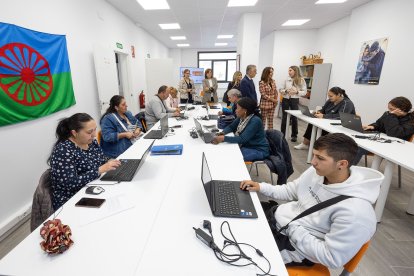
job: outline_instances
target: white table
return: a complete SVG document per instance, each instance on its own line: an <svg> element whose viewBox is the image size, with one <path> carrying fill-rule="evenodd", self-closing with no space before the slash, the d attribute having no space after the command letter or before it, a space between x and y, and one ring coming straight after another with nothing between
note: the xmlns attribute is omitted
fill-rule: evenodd
<svg viewBox="0 0 414 276"><path fill-rule="evenodd" d="M83 189L67 202L58 217L72 228L74 244L66 253L56 256L49 256L40 249L41 238L37 229L0 261L0 274L23 275L69 275L255 275L260 271L253 267L236 268L218 261L211 250L196 237L192 227L202 228L202 220L207 219L212 222L213 232L217 245L221 247L223 241L219 227L224 218L217 218L212 216L201 180L201 152L205 152L214 179L231 180L250 179L237 145L224 143L219 145L205 144L200 138L192 139L187 131L195 126L191 116L205 116L205 110L199 107L188 112L189 120L178 121L174 118L169 118L169 125L183 124L183 128L177 128L174 132L160 140L156 140L155 144L184 144L183 154L176 156L153 156L149 155L133 181L103 186L106 191L97 197L108 199L100 209L91 209L74 207L75 203L86 194ZM259 218L255 219L227 219L238 241L250 243L261 250L272 264L271 274L288 275L262 210L256 193L251 193ZM140 139L119 158L139 158L152 140ZM101 212L108 202L118 202L121 211L104 218ZM252 257L263 269L267 269L267 263L248 248L244 248L245 252ZM202 124L212 125L214 121L201 121Z"/></svg>
<svg viewBox="0 0 414 276"><path fill-rule="evenodd" d="M378 223L380 222L391 182L393 171L395 164L399 165L409 170L414 171L414 144L408 142L398 143L400 142L382 143L366 139L359 139L352 136L353 135L361 135L361 133L345 128L340 125L331 125L332 122L341 122L336 120L310 118L295 110L288 110L288 116L287 120L289 120L290 114L313 125L312 137L313 141L319 137L322 130L332 133L339 132L343 133L353 138L361 148L368 150L374 154L374 159L371 168L379 170L382 159L385 159L384 179L382 183L379 197L375 205L375 211ZM413 191L407 211L407 212L414 215L414 193ZM403 141L400 139L386 136L385 134L381 134L381 137L397 141ZM313 147L313 142L312 142L309 149L308 159ZM317 133L315 135L315 129L317 129Z"/></svg>

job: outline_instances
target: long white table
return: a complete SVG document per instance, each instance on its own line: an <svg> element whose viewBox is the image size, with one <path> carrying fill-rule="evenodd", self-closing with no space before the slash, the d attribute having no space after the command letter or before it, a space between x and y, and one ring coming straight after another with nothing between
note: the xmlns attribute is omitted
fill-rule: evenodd
<svg viewBox="0 0 414 276"><path fill-rule="evenodd" d="M366 139L358 139L351 135L361 135L361 133L345 128L340 125L331 125L332 122L340 122L339 120L335 120L311 118L304 115L299 111L295 110L288 110L287 120L289 120L291 114L299 119L312 124L313 126L311 142L308 155L308 163L310 162L309 155L311 158L313 143L321 134L321 131L324 130L331 133L340 132L352 137L360 147L365 149L374 154L374 159L372 163L371 168L379 170L382 159L385 159L384 179L381 185L380 195L379 196L375 206L375 210L378 222L380 222L392 179L393 170L395 165L399 165L409 170L414 171L414 143L404 142L400 139L386 136L385 134L381 134L381 137L395 141L391 143L382 143ZM407 209L407 213L414 214L414 192L413 192Z"/></svg>
<svg viewBox="0 0 414 276"><path fill-rule="evenodd" d="M233 232L239 242L249 243L260 249L272 264L271 274L288 275L267 222L256 193L251 193L259 218L255 219L229 219L213 217L201 181L201 162L202 152L206 153L213 179L230 180L241 180L250 178L237 145L224 143L218 145L206 144L199 138L193 140L187 131L195 126L192 117L205 116L205 109L198 108L188 112L189 120L178 121L174 118L169 119L169 126L180 124L185 127L176 129L161 140L156 140L155 145L166 144L184 144L183 155L159 156L149 155L133 181L112 185L104 185L105 192L97 197L106 198L107 202L98 209L79 208L73 205L82 197L86 197L84 188L65 204L57 217L72 228L74 244L67 252L56 256L49 256L40 249L41 238L37 229L0 261L0 275L95 275L255 275L261 271L254 267L236 268L218 261L211 250L196 237L192 227L202 228L202 221L206 219L211 221L216 244L221 247L224 241L220 233L220 224L225 220L229 221ZM119 158L140 158L152 140L140 139ZM242 249L257 262L263 269L267 270L267 262L248 247ZM216 121L199 121L210 126Z"/></svg>

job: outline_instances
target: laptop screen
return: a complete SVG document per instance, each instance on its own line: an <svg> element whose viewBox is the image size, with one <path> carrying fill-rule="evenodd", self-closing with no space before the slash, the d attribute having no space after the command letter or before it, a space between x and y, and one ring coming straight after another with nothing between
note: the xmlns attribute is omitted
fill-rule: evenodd
<svg viewBox="0 0 414 276"><path fill-rule="evenodd" d="M210 206L212 209L212 204L211 189L212 185L211 184L211 179L212 181L211 175L204 152L203 151L202 157L202 161L201 178Z"/></svg>
<svg viewBox="0 0 414 276"><path fill-rule="evenodd" d="M161 118L160 123L162 135L166 135L164 134L168 133L169 128L168 123L168 115L163 115L165 116Z"/></svg>
<svg viewBox="0 0 414 276"><path fill-rule="evenodd" d="M204 138L203 133L204 133L202 129L202 127L199 121L194 118L193 118L195 123L196 129L196 130L203 140Z"/></svg>
<svg viewBox="0 0 414 276"><path fill-rule="evenodd" d="M151 150L152 147L155 141L156 140L154 140L147 149L142 156L138 167L137 170L139 170L142 166L146 158Z"/></svg>

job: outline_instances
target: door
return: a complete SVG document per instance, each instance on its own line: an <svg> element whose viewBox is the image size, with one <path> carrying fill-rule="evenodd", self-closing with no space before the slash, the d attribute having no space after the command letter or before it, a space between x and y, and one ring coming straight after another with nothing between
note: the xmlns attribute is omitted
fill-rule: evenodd
<svg viewBox="0 0 414 276"><path fill-rule="evenodd" d="M117 68L114 50L110 46L94 45L94 58L95 68L97 83L99 102L101 114L105 113L105 112L109 106L109 102L110 98L114 95L119 94L119 90L117 72Z"/></svg>

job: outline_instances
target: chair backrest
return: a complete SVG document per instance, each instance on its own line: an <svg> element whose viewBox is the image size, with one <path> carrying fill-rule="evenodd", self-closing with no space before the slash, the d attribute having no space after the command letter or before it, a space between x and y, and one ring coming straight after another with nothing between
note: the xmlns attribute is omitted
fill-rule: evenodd
<svg viewBox="0 0 414 276"><path fill-rule="evenodd" d="M96 137L98 143L100 144L102 135L102 132L103 131L99 130Z"/></svg>
<svg viewBox="0 0 414 276"><path fill-rule="evenodd" d="M414 142L414 134L407 140L410 142Z"/></svg>
<svg viewBox="0 0 414 276"><path fill-rule="evenodd" d="M39 182L34 194L33 199L31 217L31 231L34 230L54 212L52 204L51 189L51 170L49 167L41 176Z"/></svg>
<svg viewBox="0 0 414 276"><path fill-rule="evenodd" d="M369 240L368 242L364 244L354 257L347 263L344 266L344 270L345 270L350 273L352 273L355 269L359 263L369 246L370 242Z"/></svg>

